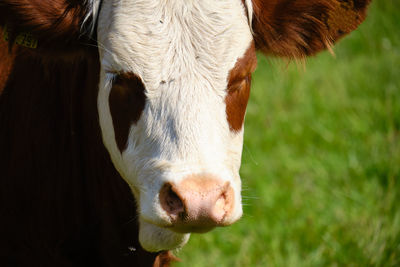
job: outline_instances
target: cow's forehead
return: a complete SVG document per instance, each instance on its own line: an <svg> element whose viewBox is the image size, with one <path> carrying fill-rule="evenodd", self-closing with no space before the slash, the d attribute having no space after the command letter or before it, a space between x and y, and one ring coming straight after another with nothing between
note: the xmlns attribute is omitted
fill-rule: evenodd
<svg viewBox="0 0 400 267"><path fill-rule="evenodd" d="M104 1L99 20L99 43L107 49L103 53L102 63L105 70L112 72L132 72L141 77L149 91L159 88L160 83L173 81L186 80L193 81L207 77L215 88L226 87L226 77L238 58L244 55L252 39L245 10L241 0L208 0L202 1L180 0L131 0L117 1Z"/></svg>

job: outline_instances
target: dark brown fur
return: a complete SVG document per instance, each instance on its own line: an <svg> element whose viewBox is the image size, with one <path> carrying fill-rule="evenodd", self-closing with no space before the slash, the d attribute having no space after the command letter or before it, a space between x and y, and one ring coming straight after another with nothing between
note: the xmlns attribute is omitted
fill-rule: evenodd
<svg viewBox="0 0 400 267"><path fill-rule="evenodd" d="M236 132L242 128L246 109L250 93L251 79L251 74L255 69L257 64L257 60L255 50L254 42L252 42L250 46L247 50L245 54L242 58L238 59L234 67L230 72L228 79L228 84L227 95L225 99L227 119L230 127L230 130Z"/></svg>
<svg viewBox="0 0 400 267"><path fill-rule="evenodd" d="M343 36L356 28L365 19L367 7L371 0L252 0L254 12L253 28L255 35L256 47L265 53L290 58L301 58L315 54L320 51L327 48Z"/></svg>
<svg viewBox="0 0 400 267"><path fill-rule="evenodd" d="M116 142L118 147L121 152L125 149L127 144L130 126L138 121L144 108L146 98L144 85L139 77L132 73L125 73L117 76L113 82L113 85L110 93L109 100L110 111L112 117Z"/></svg>
<svg viewBox="0 0 400 267"><path fill-rule="evenodd" d="M173 252L167 251L163 251L165 252L161 252L154 263L153 267L163 267L168 266L174 261L180 261L180 259L176 257L171 253Z"/></svg>
<svg viewBox="0 0 400 267"><path fill-rule="evenodd" d="M130 266L168 266L172 256L165 252L157 260L157 254L144 251L138 241L138 228L135 202L129 187L116 171L102 142L96 106L99 76L98 49L83 36L80 40L77 27L82 19L80 12L64 8L73 6L80 10L79 1L55 1L45 4L41 1L16 1L2 0L0 7L0 20L21 31L30 31L38 37L40 47L34 50L15 45L10 55L9 45L0 40L0 58L11 59L0 62L1 77L0 117L0 267L27 266L33 267L40 266Z"/></svg>
<svg viewBox="0 0 400 267"><path fill-rule="evenodd" d="M9 47L7 42L3 41L2 37L3 35L3 30L1 26L0 29L0 97L2 93L2 91L10 74L13 64L15 55L15 49L13 49L14 51L8 51Z"/></svg>

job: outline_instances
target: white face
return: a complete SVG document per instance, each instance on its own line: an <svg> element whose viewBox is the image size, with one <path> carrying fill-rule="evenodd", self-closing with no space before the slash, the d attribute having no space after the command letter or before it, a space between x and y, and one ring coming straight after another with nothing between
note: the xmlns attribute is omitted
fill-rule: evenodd
<svg viewBox="0 0 400 267"><path fill-rule="evenodd" d="M100 51L101 73L98 100L100 123L104 142L118 171L131 187L137 201L140 225L139 236L142 246L149 251L156 251L176 248L186 243L190 232L204 232L215 226L230 225L242 216L241 195L241 184L239 174L243 137L243 127L233 126L227 115L228 84L232 70L249 49L254 49L248 18L242 0L106 0L102 4L98 22L98 40ZM250 81L245 79L235 83L243 84Z"/></svg>

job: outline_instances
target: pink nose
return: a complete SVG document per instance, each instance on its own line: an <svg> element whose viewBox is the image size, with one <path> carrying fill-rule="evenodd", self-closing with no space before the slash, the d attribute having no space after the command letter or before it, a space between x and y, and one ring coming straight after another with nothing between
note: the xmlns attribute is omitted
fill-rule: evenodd
<svg viewBox="0 0 400 267"><path fill-rule="evenodd" d="M180 184L165 183L160 191L159 197L161 205L170 218L173 224L172 230L179 232L205 232L211 230L213 227L227 225L226 220L232 212L234 205L234 192L229 182L224 182L208 176L192 176L185 179Z"/></svg>

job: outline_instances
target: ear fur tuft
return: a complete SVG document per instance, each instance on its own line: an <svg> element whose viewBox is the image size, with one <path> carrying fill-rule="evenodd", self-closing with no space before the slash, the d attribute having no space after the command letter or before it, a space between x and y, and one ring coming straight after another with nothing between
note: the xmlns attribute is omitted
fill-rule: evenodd
<svg viewBox="0 0 400 267"><path fill-rule="evenodd" d="M254 38L258 49L267 54L294 59L313 55L322 50L329 49L331 45L347 34L356 29L359 24L365 19L367 7L371 0L252 0L254 16L252 27L254 32Z"/></svg>

